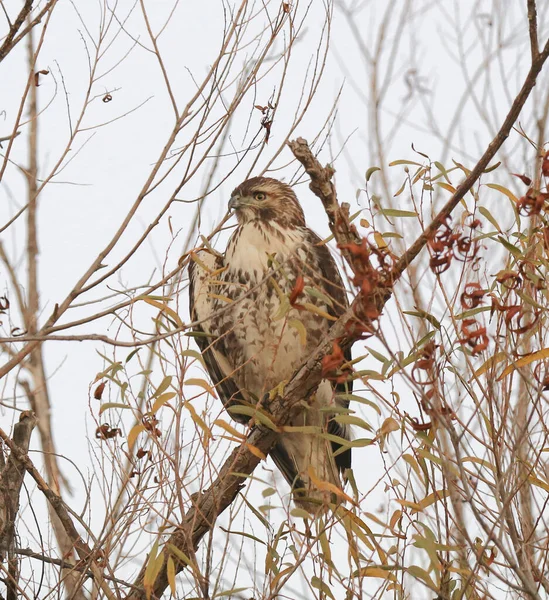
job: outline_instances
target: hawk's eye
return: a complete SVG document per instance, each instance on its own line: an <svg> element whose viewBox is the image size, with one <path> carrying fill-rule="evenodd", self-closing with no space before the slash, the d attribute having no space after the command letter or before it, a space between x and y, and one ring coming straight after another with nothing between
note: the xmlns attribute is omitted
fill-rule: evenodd
<svg viewBox="0 0 549 600"><path fill-rule="evenodd" d="M262 192L258 192L254 193L254 198L259 201L262 201L266 199L266 194Z"/></svg>

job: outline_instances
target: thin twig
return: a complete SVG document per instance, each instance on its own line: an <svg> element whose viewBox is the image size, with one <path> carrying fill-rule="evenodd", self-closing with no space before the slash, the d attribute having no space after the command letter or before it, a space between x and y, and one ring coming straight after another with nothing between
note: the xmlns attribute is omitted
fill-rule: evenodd
<svg viewBox="0 0 549 600"><path fill-rule="evenodd" d="M55 565L65 569L75 570L83 573L90 578L94 578L94 573L86 565L78 563L78 564L68 562L64 560L51 557L33 551L27 548L17 548L13 551L19 555L35 559L45 563ZM133 587L133 584L120 579L107 575L103 575L105 580L112 581L129 588Z"/></svg>

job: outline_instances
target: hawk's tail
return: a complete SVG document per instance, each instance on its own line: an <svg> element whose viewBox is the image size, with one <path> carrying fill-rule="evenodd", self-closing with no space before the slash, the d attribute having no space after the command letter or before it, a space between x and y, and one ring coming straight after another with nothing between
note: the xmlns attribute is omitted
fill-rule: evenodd
<svg viewBox="0 0 549 600"><path fill-rule="evenodd" d="M281 433L280 440L271 452L271 457L292 488L294 501L297 506L306 510L313 515L325 512L329 504L337 504L343 501L344 496L341 474L333 454L334 450L331 443L318 434L296 433Z"/></svg>

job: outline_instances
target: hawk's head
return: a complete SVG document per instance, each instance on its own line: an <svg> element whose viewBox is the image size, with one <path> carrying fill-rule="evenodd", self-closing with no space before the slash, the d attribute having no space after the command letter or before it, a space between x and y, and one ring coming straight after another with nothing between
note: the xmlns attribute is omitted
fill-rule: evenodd
<svg viewBox="0 0 549 600"><path fill-rule="evenodd" d="M267 222L276 222L284 227L297 227L306 226L303 211L291 187L273 178L255 177L240 184L232 193L229 203L229 208L234 210L240 225L255 219L263 220Z"/></svg>

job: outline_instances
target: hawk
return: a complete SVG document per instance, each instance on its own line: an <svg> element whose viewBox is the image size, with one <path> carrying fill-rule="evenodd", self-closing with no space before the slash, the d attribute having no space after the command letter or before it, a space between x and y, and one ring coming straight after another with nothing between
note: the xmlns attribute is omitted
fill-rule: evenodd
<svg viewBox="0 0 549 600"><path fill-rule="evenodd" d="M244 182L233 191L229 203L237 218L238 226L230 238L224 256L203 249L194 255L189 268L191 316L197 339L211 378L226 409L236 405L256 406L271 391L285 383L327 335L331 325L348 307L346 292L334 260L328 248L314 232L307 228L303 211L291 187L273 178L255 177ZM294 426L313 426L313 433L282 432L270 456L291 487L296 504L313 513L334 499L327 486L315 486L313 480L327 482L341 489L345 469L351 466L351 448L341 446L334 437L350 439L349 429L333 419L348 407L348 399L337 395L349 390L350 383L336 384L326 379L322 381L312 398L304 398L303 411L288 424ZM245 423L250 417L233 412L232 417Z"/></svg>

